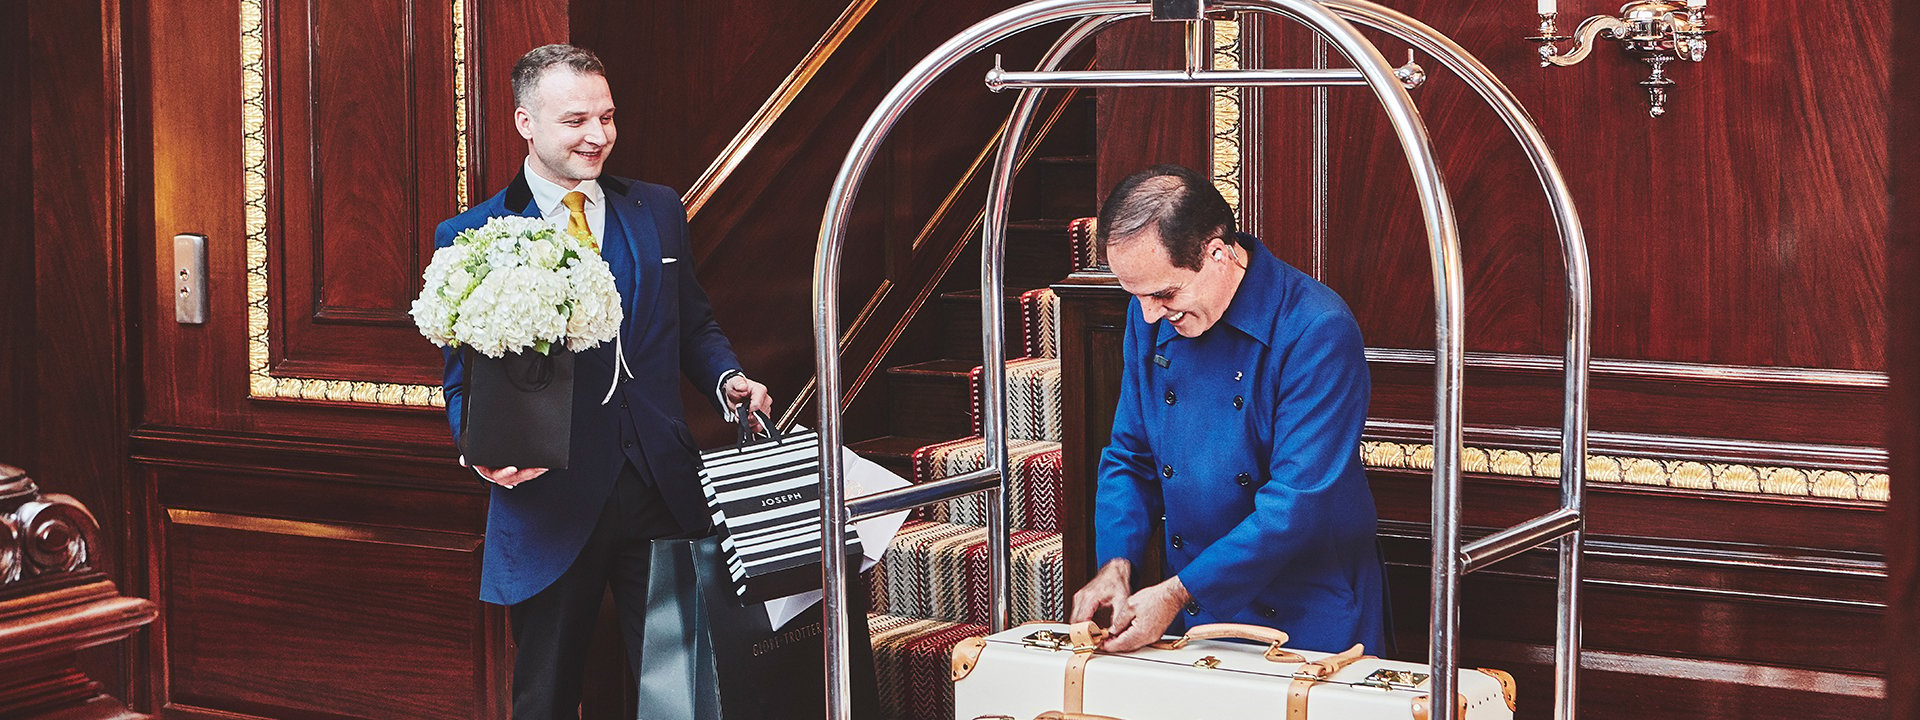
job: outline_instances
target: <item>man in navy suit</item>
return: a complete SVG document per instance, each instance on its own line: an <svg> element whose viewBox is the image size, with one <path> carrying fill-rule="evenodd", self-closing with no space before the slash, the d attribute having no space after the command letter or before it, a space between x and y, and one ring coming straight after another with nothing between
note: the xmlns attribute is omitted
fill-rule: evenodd
<svg viewBox="0 0 1920 720"><path fill-rule="evenodd" d="M712 393L723 415L741 401L764 413L772 409L766 387L745 377L694 276L683 204L669 188L600 174L616 139L615 109L602 64L591 52L566 45L547 45L527 53L512 70L515 127L529 144L523 169L505 190L437 227L436 246L448 246L457 234L507 214L546 218L565 232L590 233L613 272L625 311L620 340L577 355L569 468L474 467L492 485L480 598L508 606L515 649L513 718L577 718L586 649L604 591L611 586L632 666L638 669L651 539L703 533L711 517L696 476L697 449L685 423L679 388L680 375ZM456 441L460 433L466 374L460 351L446 351L444 393Z"/></svg>

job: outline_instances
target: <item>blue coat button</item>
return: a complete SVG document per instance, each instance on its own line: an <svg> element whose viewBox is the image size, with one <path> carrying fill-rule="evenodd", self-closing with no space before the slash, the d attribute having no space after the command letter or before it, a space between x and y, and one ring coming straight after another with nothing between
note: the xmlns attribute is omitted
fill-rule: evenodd
<svg viewBox="0 0 1920 720"><path fill-rule="evenodd" d="M1242 472L1237 475L1236 476L1235 480L1238 485L1244 487L1250 486L1251 482L1251 475L1247 472Z"/></svg>
<svg viewBox="0 0 1920 720"><path fill-rule="evenodd" d="M1173 390L1169 389L1165 394L1164 398L1167 405L1174 405L1177 401L1177 396Z"/></svg>
<svg viewBox="0 0 1920 720"><path fill-rule="evenodd" d="M1171 465L1163 465L1162 472L1163 477L1169 479L1173 477L1174 471Z"/></svg>

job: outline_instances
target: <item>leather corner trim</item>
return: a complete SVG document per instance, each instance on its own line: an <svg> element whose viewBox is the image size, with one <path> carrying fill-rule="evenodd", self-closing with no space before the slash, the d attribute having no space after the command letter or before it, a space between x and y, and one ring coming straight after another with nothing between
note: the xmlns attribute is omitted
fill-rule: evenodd
<svg viewBox="0 0 1920 720"><path fill-rule="evenodd" d="M987 645L985 637L969 637L956 644L952 650L951 663L951 675L952 681L957 683L967 677L974 668L978 665L980 657Z"/></svg>
<svg viewBox="0 0 1920 720"><path fill-rule="evenodd" d="M1500 685L1503 698L1510 711L1517 711L1517 684L1511 674L1501 670L1486 668L1476 668L1477 671L1493 677Z"/></svg>

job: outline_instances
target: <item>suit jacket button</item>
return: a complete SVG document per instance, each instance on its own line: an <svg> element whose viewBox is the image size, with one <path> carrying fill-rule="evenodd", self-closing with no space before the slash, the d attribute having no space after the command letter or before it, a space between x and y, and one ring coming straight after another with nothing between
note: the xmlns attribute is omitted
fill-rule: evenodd
<svg viewBox="0 0 1920 720"><path fill-rule="evenodd" d="M1162 469L1162 476L1169 479L1174 476L1174 470L1171 465L1164 465Z"/></svg>
<svg viewBox="0 0 1920 720"><path fill-rule="evenodd" d="M1267 606L1257 606L1256 612L1263 618L1271 619L1276 617L1277 613L1275 609Z"/></svg>
<svg viewBox="0 0 1920 720"><path fill-rule="evenodd" d="M1170 544L1175 549L1182 549L1184 544L1182 538L1177 534L1175 534L1170 537Z"/></svg>
<svg viewBox="0 0 1920 720"><path fill-rule="evenodd" d="M624 399L622 399L619 404L620 409L628 409L628 402Z"/></svg>
<svg viewBox="0 0 1920 720"><path fill-rule="evenodd" d="M1236 476L1235 480L1238 485L1243 487L1250 486L1251 482L1251 475L1247 472L1241 472Z"/></svg>
<svg viewBox="0 0 1920 720"><path fill-rule="evenodd" d="M1167 405L1174 405L1177 401L1177 397L1174 391L1170 389L1165 394L1164 398Z"/></svg>
<svg viewBox="0 0 1920 720"><path fill-rule="evenodd" d="M1236 409L1242 409L1244 405L1244 396L1236 396L1233 401L1233 404Z"/></svg>
<svg viewBox="0 0 1920 720"><path fill-rule="evenodd" d="M634 442L630 440L624 442L623 445L624 448L630 449L634 447Z"/></svg>

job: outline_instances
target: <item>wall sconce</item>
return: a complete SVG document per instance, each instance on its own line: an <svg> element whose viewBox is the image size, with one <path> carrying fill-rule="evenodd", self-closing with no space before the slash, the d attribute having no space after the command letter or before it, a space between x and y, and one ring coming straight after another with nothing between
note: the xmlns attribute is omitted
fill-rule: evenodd
<svg viewBox="0 0 1920 720"><path fill-rule="evenodd" d="M1536 0L1539 19L1538 34L1524 39L1540 43L1541 67L1574 65L1585 59L1601 36L1621 41L1623 50L1651 66L1651 76L1639 83L1649 94L1650 116L1658 118L1665 113L1667 89L1675 83L1665 75L1665 64L1677 59L1701 63L1707 50L1706 36L1717 31L1707 28L1706 0L1641 0L1623 5L1618 17L1597 14L1580 22L1571 36L1559 35L1557 23L1557 0ZM1562 52L1558 43L1570 39L1574 41L1570 50Z"/></svg>

